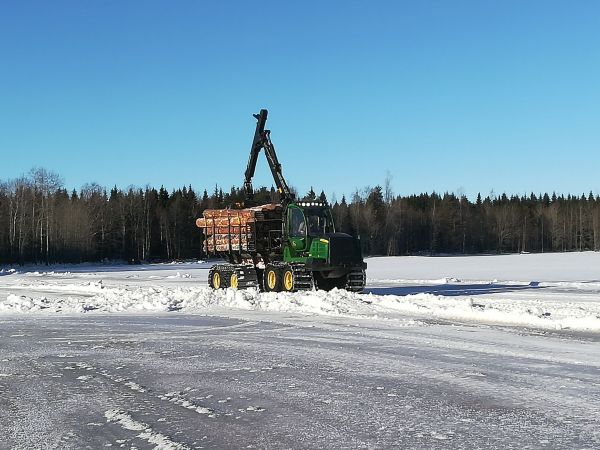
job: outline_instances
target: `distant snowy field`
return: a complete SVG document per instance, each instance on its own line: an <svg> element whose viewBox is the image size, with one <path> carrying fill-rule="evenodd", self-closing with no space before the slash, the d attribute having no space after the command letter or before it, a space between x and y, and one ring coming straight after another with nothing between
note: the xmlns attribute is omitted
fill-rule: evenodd
<svg viewBox="0 0 600 450"><path fill-rule="evenodd" d="M261 293L256 290L233 290L213 291L206 286L207 275L211 262L160 264L135 266L119 265L81 265L0 269L0 315L28 314L45 315L61 314L138 313L182 313L221 314L249 310L384 321L395 321L399 324L420 320L516 326L540 329L600 332L600 253L585 253L439 257L377 257L368 259L367 288L363 294L355 294L344 291L284 293Z"/></svg>

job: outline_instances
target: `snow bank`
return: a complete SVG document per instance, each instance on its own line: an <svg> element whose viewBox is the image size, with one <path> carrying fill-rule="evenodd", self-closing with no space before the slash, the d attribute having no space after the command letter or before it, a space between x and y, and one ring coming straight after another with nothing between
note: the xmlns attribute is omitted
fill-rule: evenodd
<svg viewBox="0 0 600 450"><path fill-rule="evenodd" d="M257 289L241 290L228 289L215 291L207 287L186 288L182 287L169 288L157 287L130 287L126 288L99 288L94 295L84 297L68 295L55 298L19 296L10 293L5 300L0 300L0 311L19 313L35 312L56 313L78 313L91 311L108 312L134 312L138 311L157 312L183 311L188 312L201 312L214 307L248 310L294 312L310 314L358 317L371 313L361 296L344 291L325 292L321 291L314 291L294 293L260 293Z"/></svg>
<svg viewBox="0 0 600 450"><path fill-rule="evenodd" d="M55 267L46 272L38 270L20 273L10 269L0 271L0 285L0 315L15 314L147 313L162 312L209 313L222 314L224 309L261 311L380 320L395 320L398 326L423 319L484 324L520 326L544 329L567 329L600 333L600 253L583 253L448 257L381 257L368 259L368 294L358 294L335 290L331 292L314 291L293 293L262 293L257 290L226 290L214 291L205 286L210 263L158 264L135 266L68 266L69 271L62 272Z"/></svg>
<svg viewBox="0 0 600 450"><path fill-rule="evenodd" d="M600 305L587 302L549 302L541 300L517 300L501 299L439 296L430 294L418 294L401 297L397 296L380 296L374 300L378 306L403 313L433 319L442 319L452 321L514 326L522 326L531 328L560 330L565 329L583 331L600 332Z"/></svg>
<svg viewBox="0 0 600 450"><path fill-rule="evenodd" d="M100 312L108 313L163 312L179 311L188 313L209 312L218 308L227 308L241 310L270 311L369 319L394 320L409 318L520 326L544 329L568 329L581 331L600 332L600 304L595 302L570 302L497 298L475 298L459 296L445 296L422 293L411 295L391 295L357 294L342 290L289 293L261 293L257 289L245 290L215 290L205 287L153 287L102 288L89 297L63 296L55 298L21 296L10 294L4 300L0 300L0 313L39 313L43 314Z"/></svg>

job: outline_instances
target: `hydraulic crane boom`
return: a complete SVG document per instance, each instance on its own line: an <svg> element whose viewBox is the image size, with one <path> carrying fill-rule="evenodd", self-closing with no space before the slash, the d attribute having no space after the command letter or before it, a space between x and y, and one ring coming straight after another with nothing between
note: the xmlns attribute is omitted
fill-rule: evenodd
<svg viewBox="0 0 600 450"><path fill-rule="evenodd" d="M281 197L282 203L286 204L292 202L294 197L289 188L283 176L281 165L278 160L275 150L270 138L270 130L265 130L265 126L268 113L267 109L261 109L259 113L253 115L257 120L257 124L246 171L244 185L247 202L253 203L253 192L252 179L255 173L257 160L261 149L264 149L265 154L278 191Z"/></svg>

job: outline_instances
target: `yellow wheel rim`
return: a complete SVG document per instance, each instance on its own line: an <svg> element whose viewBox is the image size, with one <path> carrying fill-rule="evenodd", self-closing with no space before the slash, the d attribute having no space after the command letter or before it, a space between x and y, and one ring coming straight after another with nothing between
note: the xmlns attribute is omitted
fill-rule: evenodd
<svg viewBox="0 0 600 450"><path fill-rule="evenodd" d="M221 286L221 278L219 273L217 272L215 272L213 276L213 286L215 289L219 289Z"/></svg>
<svg viewBox="0 0 600 450"><path fill-rule="evenodd" d="M293 288L293 275L291 271L287 270L284 274L284 287L286 291L291 291Z"/></svg>
<svg viewBox="0 0 600 450"><path fill-rule="evenodd" d="M270 290L274 289L276 285L276 273L272 270L268 272L267 277L267 283Z"/></svg>
<svg viewBox="0 0 600 450"><path fill-rule="evenodd" d="M230 287L236 289L238 288L238 277L235 273L231 275L230 282Z"/></svg>

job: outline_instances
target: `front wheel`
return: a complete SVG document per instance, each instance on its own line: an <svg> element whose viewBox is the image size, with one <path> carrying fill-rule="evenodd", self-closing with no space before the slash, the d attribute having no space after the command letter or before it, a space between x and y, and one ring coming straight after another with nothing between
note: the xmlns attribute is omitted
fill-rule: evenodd
<svg viewBox="0 0 600 450"><path fill-rule="evenodd" d="M285 266L283 270L282 283L283 291L287 292L291 292L293 291L295 286L294 275L292 270L290 266Z"/></svg>

